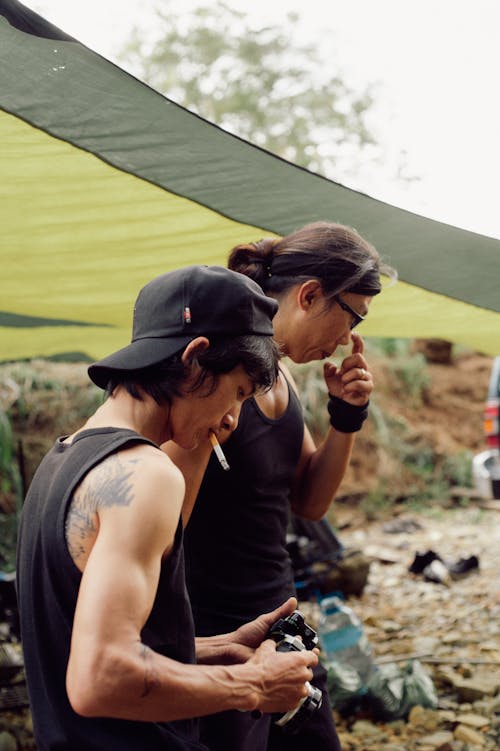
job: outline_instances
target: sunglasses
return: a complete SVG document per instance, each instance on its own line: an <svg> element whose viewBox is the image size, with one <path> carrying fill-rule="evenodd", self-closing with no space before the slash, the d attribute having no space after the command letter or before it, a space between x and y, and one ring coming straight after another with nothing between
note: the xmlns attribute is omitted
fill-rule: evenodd
<svg viewBox="0 0 500 751"><path fill-rule="evenodd" d="M355 328L360 323L365 320L365 317L361 315L348 305L345 301L340 298L337 294L333 299L341 308L343 310L351 315L352 319L350 326L351 330Z"/></svg>

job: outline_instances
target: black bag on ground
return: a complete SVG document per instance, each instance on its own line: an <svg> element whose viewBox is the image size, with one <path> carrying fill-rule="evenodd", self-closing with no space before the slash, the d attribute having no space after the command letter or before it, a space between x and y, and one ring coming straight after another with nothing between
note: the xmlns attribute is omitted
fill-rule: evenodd
<svg viewBox="0 0 500 751"><path fill-rule="evenodd" d="M345 595L353 594L359 596L362 592L368 577L370 561L361 551L344 547L326 518L316 521L305 520L292 514L287 535L287 548L291 558L298 599L303 601L312 600L332 592L340 592Z"/></svg>

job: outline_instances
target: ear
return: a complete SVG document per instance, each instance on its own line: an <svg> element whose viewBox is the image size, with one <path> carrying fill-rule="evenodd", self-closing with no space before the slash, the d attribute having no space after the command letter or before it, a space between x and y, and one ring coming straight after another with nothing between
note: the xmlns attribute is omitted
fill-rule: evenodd
<svg viewBox="0 0 500 751"><path fill-rule="evenodd" d="M200 355L203 352L207 350L209 346L209 341L207 337L199 336L192 340L186 347L181 357L181 359L184 365L190 365L196 357Z"/></svg>
<svg viewBox="0 0 500 751"><path fill-rule="evenodd" d="M312 279L301 284L297 291L297 301L300 308L306 311L310 309L316 301L323 297L322 289L319 281Z"/></svg>

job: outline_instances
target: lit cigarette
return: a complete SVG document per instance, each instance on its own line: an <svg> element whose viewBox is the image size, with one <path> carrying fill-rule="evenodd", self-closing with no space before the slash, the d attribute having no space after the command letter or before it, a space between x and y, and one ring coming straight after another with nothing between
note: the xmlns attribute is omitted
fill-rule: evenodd
<svg viewBox="0 0 500 751"><path fill-rule="evenodd" d="M222 468L226 471L230 469L229 465L220 445L214 432L210 432L210 440L212 444L215 453L217 457Z"/></svg>

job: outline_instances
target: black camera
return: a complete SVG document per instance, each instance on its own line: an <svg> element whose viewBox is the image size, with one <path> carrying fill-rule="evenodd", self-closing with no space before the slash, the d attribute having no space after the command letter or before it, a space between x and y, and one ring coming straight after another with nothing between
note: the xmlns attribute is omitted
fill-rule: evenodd
<svg viewBox="0 0 500 751"><path fill-rule="evenodd" d="M267 636L277 643L276 650L282 652L310 650L318 645L318 638L316 632L306 623L303 614L296 609L290 616L278 620L271 628ZM322 694L319 689L306 682L308 693L299 703L296 707L277 719L275 723L288 733L292 734L298 731L311 715L322 706Z"/></svg>

